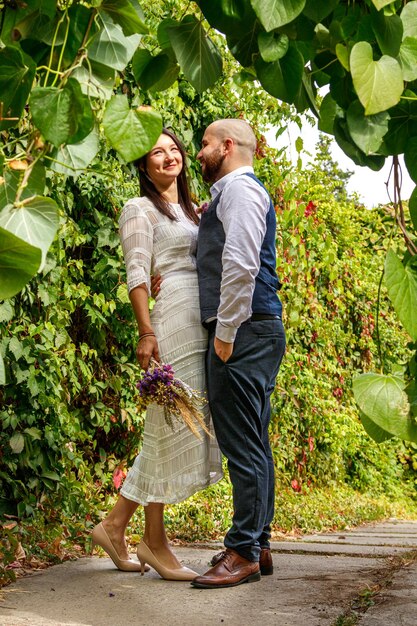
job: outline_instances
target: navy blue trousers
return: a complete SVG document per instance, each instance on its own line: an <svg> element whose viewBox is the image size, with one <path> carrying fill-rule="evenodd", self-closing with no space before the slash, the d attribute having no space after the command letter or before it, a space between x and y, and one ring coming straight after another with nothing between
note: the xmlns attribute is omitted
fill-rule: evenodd
<svg viewBox="0 0 417 626"><path fill-rule="evenodd" d="M285 334L281 319L244 322L238 330L231 358L225 363L215 354L214 347L215 327L209 329L209 346L207 354L207 369L208 397L214 426L220 449L227 459L230 478L232 483L234 511L232 526L225 537L224 546L234 549L247 560L258 561L261 547L268 547L274 511L274 465L268 434L270 419L270 397L275 385L275 381L286 346Z"/></svg>

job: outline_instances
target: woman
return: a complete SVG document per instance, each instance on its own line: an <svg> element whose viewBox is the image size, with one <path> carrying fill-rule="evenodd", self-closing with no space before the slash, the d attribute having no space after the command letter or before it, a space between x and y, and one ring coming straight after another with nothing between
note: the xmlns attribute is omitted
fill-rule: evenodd
<svg viewBox="0 0 417 626"><path fill-rule="evenodd" d="M137 357L142 368L147 369L151 358L172 364L176 376L197 390L205 391L205 373L204 364L207 341L206 331L201 327L195 253L197 240L198 218L191 201L186 177L185 152L178 139L172 132L164 129L153 149L137 162L142 197L127 201L120 218L120 234L126 264L128 289L139 330ZM163 517L164 505L179 502L222 478L221 456L215 439L202 433L202 440L196 438L186 426L174 421L174 430L166 424L162 406L150 405L146 415L143 446L124 482L119 500L104 521L94 528L92 539L108 553L117 567L125 571L144 571L147 562L164 578L171 580L192 580L197 574L188 568L182 567L171 550L165 532ZM125 539L125 529L139 503L145 507L145 532L137 551L140 564L129 559ZM148 307L151 274L160 274L162 281L151 314ZM208 425L210 419L207 405L203 411Z"/></svg>

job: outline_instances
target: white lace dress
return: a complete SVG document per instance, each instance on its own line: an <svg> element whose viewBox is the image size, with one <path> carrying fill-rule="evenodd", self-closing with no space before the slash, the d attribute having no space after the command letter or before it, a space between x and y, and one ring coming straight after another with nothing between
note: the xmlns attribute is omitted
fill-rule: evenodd
<svg viewBox="0 0 417 626"><path fill-rule="evenodd" d="M161 361L172 364L176 376L195 389L205 393L205 354L207 346L207 334L200 321L199 297L196 264L197 226L186 217L179 205L170 205L178 221L173 221L161 214L147 198L133 198L124 206L119 223L121 239L127 271L128 291L145 282L150 293L150 275L159 273L162 278L161 289L151 313L152 326L157 338ZM146 415L142 448L127 475L120 493L128 499L143 505L153 502L170 504L182 501L194 493L219 480L222 476L221 456L216 440L202 433L202 441L195 437L188 428L174 419L174 431L166 424L163 409L155 404L149 406ZM203 411L213 433L207 404Z"/></svg>

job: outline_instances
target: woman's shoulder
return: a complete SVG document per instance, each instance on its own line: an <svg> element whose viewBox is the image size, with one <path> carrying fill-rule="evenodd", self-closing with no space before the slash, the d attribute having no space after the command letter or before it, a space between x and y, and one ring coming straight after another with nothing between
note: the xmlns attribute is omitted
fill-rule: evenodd
<svg viewBox="0 0 417 626"><path fill-rule="evenodd" d="M147 197L141 196L143 197L136 197L129 199L124 205L120 217L120 221L124 221L130 219L134 217L145 216L150 212L154 213L156 209L153 203Z"/></svg>

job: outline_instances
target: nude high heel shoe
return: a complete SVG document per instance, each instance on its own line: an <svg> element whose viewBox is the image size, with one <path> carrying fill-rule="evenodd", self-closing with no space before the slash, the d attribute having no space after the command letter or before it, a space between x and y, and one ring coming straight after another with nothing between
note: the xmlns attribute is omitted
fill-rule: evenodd
<svg viewBox="0 0 417 626"><path fill-rule="evenodd" d="M131 559L124 560L120 558L105 529L102 523L97 524L92 531L92 549L96 545L100 546L108 555L118 569L122 571L141 572L143 576L144 571L149 571L150 568L143 564L137 563Z"/></svg>
<svg viewBox="0 0 417 626"><path fill-rule="evenodd" d="M147 563L153 567L163 579L174 581L191 581L199 575L189 568L182 566L176 569L170 569L161 564L144 541L142 540L137 549L137 555L143 568L145 568ZM145 570L142 568L142 575Z"/></svg>

